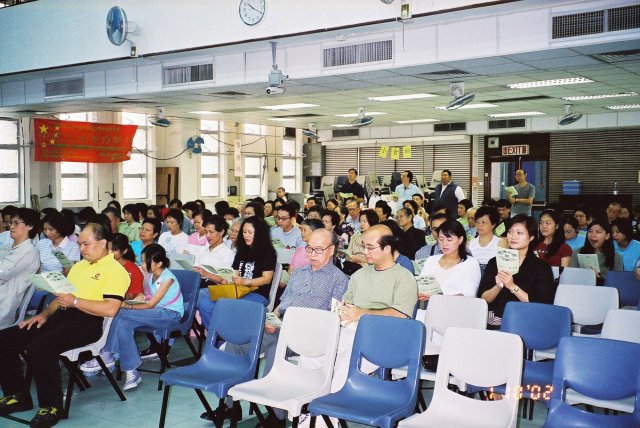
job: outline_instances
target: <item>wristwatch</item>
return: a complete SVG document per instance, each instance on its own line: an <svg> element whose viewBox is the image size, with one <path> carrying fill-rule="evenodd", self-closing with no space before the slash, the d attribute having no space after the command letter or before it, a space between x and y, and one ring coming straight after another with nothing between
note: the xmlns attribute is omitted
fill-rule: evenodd
<svg viewBox="0 0 640 428"><path fill-rule="evenodd" d="M510 289L511 293L515 294L519 291L520 291L519 287L515 286L517 287L514 287L511 291Z"/></svg>
<svg viewBox="0 0 640 428"><path fill-rule="evenodd" d="M74 298L72 306L75 307L77 306L78 302L78 298L76 298L78 297Z"/></svg>

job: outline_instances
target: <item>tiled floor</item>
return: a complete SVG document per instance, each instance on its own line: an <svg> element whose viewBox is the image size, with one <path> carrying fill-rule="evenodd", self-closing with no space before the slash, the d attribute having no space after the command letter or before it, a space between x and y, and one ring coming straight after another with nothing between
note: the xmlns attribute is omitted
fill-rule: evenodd
<svg viewBox="0 0 640 428"><path fill-rule="evenodd" d="M142 373L143 380L139 387L125 393L127 401L121 402L104 375L89 378L92 387L81 393L75 389L70 412L70 419L61 421L58 426L66 428L110 428L129 427L142 428L158 426L162 395L157 389L158 374ZM194 391L174 386L171 391L166 423L166 427L213 427L212 423L200 419L199 416L204 410ZM520 418L518 426L522 428L542 427L547 411L542 404L538 403L535 408L534 419L531 421ZM183 341L177 341L171 352L171 360L189 357L190 353ZM242 428L253 428L257 422L254 415L248 416L248 405L244 404L244 419L238 426ZM24 428L25 425L0 417L0 428ZM28 420L32 418L36 410L14 414L14 416ZM158 369L159 365L158 359L143 363L143 368ZM217 407L217 398L213 395L207 395L212 406ZM431 398L432 390L426 390L425 397L428 403ZM66 369L62 369L63 380L66 386ZM349 424L350 427L358 427L358 424ZM35 390L31 391L35 400Z"/></svg>

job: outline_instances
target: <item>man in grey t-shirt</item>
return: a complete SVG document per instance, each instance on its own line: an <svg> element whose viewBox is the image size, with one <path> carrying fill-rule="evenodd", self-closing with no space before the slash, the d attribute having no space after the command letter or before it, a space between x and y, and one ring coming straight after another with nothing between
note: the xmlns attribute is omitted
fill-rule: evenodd
<svg viewBox="0 0 640 428"><path fill-rule="evenodd" d="M534 186L526 181L527 172L522 169L518 169L515 174L516 184L514 187L517 190L517 194L509 194L508 198L512 205L511 212L512 217L519 214L525 214L531 216L532 206L535 196L535 186Z"/></svg>

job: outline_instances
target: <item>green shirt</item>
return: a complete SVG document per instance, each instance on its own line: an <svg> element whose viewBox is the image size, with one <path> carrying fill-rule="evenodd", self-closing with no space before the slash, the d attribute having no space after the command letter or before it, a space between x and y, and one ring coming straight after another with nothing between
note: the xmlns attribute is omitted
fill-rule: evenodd
<svg viewBox="0 0 640 428"><path fill-rule="evenodd" d="M136 222L129 224L125 222L120 222L118 226L118 233L122 233L122 234L126 235L130 242L136 241L140 240L139 235L139 231L141 227L140 223Z"/></svg>

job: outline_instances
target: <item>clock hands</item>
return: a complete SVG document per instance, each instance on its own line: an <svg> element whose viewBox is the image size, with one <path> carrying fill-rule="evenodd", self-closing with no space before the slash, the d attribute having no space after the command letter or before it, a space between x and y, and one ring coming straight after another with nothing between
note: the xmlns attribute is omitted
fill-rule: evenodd
<svg viewBox="0 0 640 428"><path fill-rule="evenodd" d="M250 2L245 3L252 9L257 12L262 12L260 11L253 6Z"/></svg>

